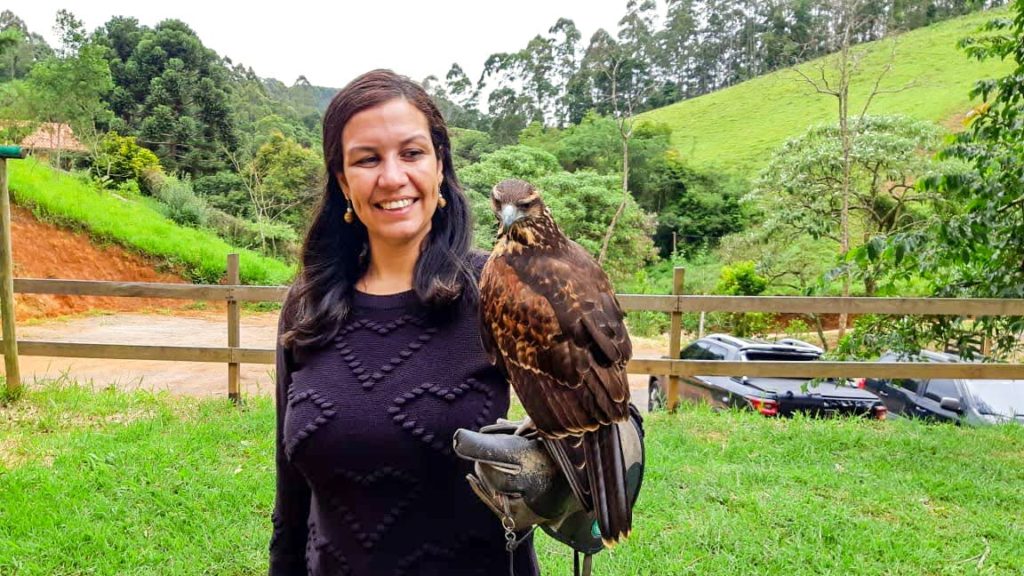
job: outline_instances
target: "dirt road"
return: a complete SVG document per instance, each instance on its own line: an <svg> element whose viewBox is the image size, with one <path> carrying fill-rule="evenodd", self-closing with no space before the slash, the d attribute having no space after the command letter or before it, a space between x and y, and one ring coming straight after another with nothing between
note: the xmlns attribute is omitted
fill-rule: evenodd
<svg viewBox="0 0 1024 576"><path fill-rule="evenodd" d="M227 346L227 335L225 318L223 312L179 313L158 314L122 313L48 321L35 325L18 327L18 338L22 340L180 346ZM227 365L221 364L182 362L57 358L20 356L22 377L29 383L34 378L58 378L63 374L82 383L90 383L96 387L114 386L124 389L166 390L174 394L201 396L227 396ZM270 348L274 346L278 312L265 313L243 313L241 324L241 345L248 348ZM273 365L241 365L241 385L244 394L271 394L273 390ZM665 353L668 345L659 341L634 338L634 356L658 356ZM630 374L630 382L634 403L646 409L647 376Z"/></svg>

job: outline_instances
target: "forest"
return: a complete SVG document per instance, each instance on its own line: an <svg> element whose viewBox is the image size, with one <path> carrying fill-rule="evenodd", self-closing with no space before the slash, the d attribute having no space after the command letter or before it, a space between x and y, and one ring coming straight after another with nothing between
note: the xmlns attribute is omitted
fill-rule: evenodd
<svg viewBox="0 0 1024 576"><path fill-rule="evenodd" d="M490 55L479 78L470 78L458 62L421 81L450 121L458 177L474 205L477 246L488 249L494 234L486 193L500 179L519 176L536 184L565 232L599 258L621 292L668 293L674 265L688 268L688 292L709 293L1023 298L1024 289L1024 47L1024 0L1007 7L988 0L668 0L628 0L616 30L599 30L586 40L570 18L560 18L518 50ZM70 10L57 12L58 45L51 46L9 9L0 14L0 142L16 144L48 123L70 125L81 148L51 151L47 159L57 169L74 171L96 188L122 197L145 198L180 225L210 230L232 244L293 264L308 214L322 190L320 116L337 88L314 86L301 75L289 85L209 49L185 21L165 20L151 27L118 15L91 32ZM808 124L761 155L756 170L696 161L677 143L687 129L663 120L673 106L719 93L770 73L789 74L797 103L824 98L832 112L828 122ZM885 96L912 89L915 82L894 82L900 35L982 11L989 10L958 43L958 54L973 61L967 109L932 120L885 111ZM981 319L860 317L838 344L840 354L941 344L978 353L989 340L1004 354L1020 347L1021 318ZM822 319L810 316L781 324L770 315L722 315L709 318L710 325L742 335L782 331L822 334ZM659 333L667 327L661 316L635 313L629 324L638 333ZM759 110L741 111L754 124ZM985 63L1001 63L995 78ZM697 142L709 134L685 133Z"/></svg>

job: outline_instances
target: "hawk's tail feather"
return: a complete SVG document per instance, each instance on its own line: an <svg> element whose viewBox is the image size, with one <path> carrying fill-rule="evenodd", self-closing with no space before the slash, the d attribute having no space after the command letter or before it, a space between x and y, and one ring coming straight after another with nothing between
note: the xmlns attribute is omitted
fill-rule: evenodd
<svg viewBox="0 0 1024 576"><path fill-rule="evenodd" d="M586 433L584 441L584 446L594 508L605 547L611 547L631 533L632 511L626 488L625 463L617 424L601 426L596 432Z"/></svg>

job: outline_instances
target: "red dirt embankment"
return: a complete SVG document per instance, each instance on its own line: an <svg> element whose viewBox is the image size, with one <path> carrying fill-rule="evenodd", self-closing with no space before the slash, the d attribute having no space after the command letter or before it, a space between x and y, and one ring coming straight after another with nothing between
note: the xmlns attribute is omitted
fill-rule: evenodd
<svg viewBox="0 0 1024 576"><path fill-rule="evenodd" d="M12 247L15 278L44 278L181 283L187 282L175 274L157 272L153 263L118 246L98 246L84 233L74 232L37 220L31 212L18 206L12 206ZM15 320L21 322L32 319L49 318L82 313L95 309L110 311L136 311L159 308L179 308L188 305L190 301L167 299L76 296L32 294L16 294Z"/></svg>

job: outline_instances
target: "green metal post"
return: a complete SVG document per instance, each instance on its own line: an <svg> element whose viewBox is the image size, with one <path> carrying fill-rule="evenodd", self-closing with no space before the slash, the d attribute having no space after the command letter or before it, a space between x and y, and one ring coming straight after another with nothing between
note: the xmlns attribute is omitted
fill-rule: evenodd
<svg viewBox="0 0 1024 576"><path fill-rule="evenodd" d="M24 158L24 151L18 146L0 146L0 320L2 324L3 347L6 375L6 393L9 398L17 397L21 391L21 381L18 361L17 342L15 328L13 280L13 265L11 237L11 215L7 173L7 159Z"/></svg>

